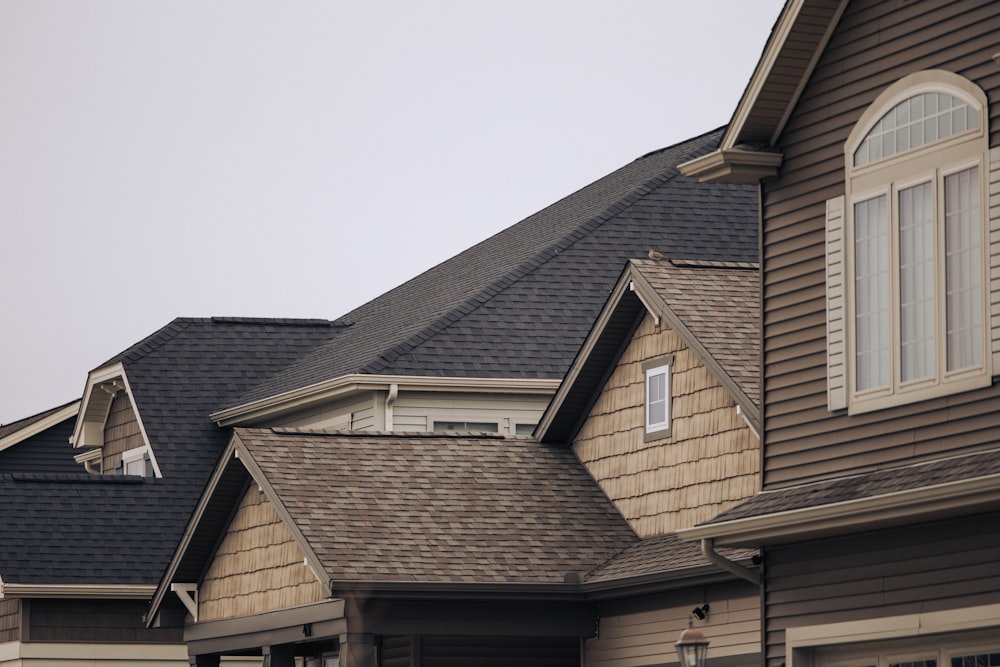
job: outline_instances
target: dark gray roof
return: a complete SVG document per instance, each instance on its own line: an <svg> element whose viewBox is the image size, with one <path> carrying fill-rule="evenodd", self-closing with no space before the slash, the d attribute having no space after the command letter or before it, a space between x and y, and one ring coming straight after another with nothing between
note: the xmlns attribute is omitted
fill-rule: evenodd
<svg viewBox="0 0 1000 667"><path fill-rule="evenodd" d="M926 463L920 463L784 489L763 491L752 498L721 513L706 523L712 524L825 505L880 496L952 482L968 480L989 475L1000 474L1000 450L974 453Z"/></svg>
<svg viewBox="0 0 1000 667"><path fill-rule="evenodd" d="M77 401L70 401L61 405L27 417L5 424L0 425L0 438L4 438L37 423L62 410Z"/></svg>
<svg viewBox="0 0 1000 667"><path fill-rule="evenodd" d="M676 165L715 149L722 130L646 155L345 315L338 321L351 325L321 347L238 398L232 405L248 403L352 373L446 376L560 378L564 374L627 259L645 257L652 247L671 258L753 262L757 257L757 194L754 186L706 184L679 175Z"/></svg>
<svg viewBox="0 0 1000 667"><path fill-rule="evenodd" d="M562 584L568 572L581 576L638 539L572 452L516 437L351 433L330 434L237 428L234 436L247 450L332 580L351 582L410 582Z"/></svg>
<svg viewBox="0 0 1000 667"><path fill-rule="evenodd" d="M0 497L4 500L0 517L0 579L9 584L156 584L177 543L177 515L189 512L186 500L198 492L197 486L178 481L77 474L0 474ZM161 526L175 527L174 531L164 531Z"/></svg>

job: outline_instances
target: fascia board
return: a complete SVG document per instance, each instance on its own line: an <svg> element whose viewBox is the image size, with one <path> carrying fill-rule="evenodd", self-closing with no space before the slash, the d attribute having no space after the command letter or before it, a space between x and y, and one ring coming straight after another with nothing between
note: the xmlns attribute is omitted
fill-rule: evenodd
<svg viewBox="0 0 1000 667"><path fill-rule="evenodd" d="M405 376L362 374L350 374L250 403L218 411L209 416L220 426L231 426L302 409L331 400L343 398L365 391L388 391L391 385L398 385L399 391L427 391L440 392L457 391L481 393L518 393L544 395L552 393L559 385L559 379L515 378L443 377L439 376Z"/></svg>
<svg viewBox="0 0 1000 667"><path fill-rule="evenodd" d="M363 596L367 599L379 598L402 599L440 599L461 600L582 601L579 583L514 583L431 581L379 581L349 580L345 581L330 581L331 594L335 597Z"/></svg>
<svg viewBox="0 0 1000 667"><path fill-rule="evenodd" d="M776 176L783 160L783 155L779 153L747 150L730 148L717 150L677 166L679 171L685 176L697 179L702 182L754 184L764 179Z"/></svg>
<svg viewBox="0 0 1000 667"><path fill-rule="evenodd" d="M48 416L0 439L0 451L7 449L64 421L77 415L80 411L81 401L77 400L71 403Z"/></svg>
<svg viewBox="0 0 1000 667"><path fill-rule="evenodd" d="M88 375L79 409L78 416L71 439L73 446L78 447L83 446L81 439L87 412L93 397L93 392L98 385L125 375L123 362L117 362L110 365L90 371Z"/></svg>
<svg viewBox="0 0 1000 667"><path fill-rule="evenodd" d="M580 587L589 599L609 599L661 592L711 584L743 580L732 574L712 565L707 565L643 575L585 583ZM743 561L737 561L749 567L752 563L748 558Z"/></svg>
<svg viewBox="0 0 1000 667"><path fill-rule="evenodd" d="M744 413L747 420L754 431L759 434L759 412L756 406L709 352L694 333L688 328L676 313L642 274L640 270L631 271L634 288L645 304L655 304L660 317L668 324L695 353L720 383L733 397Z"/></svg>
<svg viewBox="0 0 1000 667"><path fill-rule="evenodd" d="M3 582L0 586L0 598L61 598L84 599L149 599L156 591L156 585L122 584L22 584Z"/></svg>
<svg viewBox="0 0 1000 667"><path fill-rule="evenodd" d="M587 360L600 340L607 326L623 297L628 292L631 282L632 267L628 265L623 272L577 353L575 358L540 420L535 432L539 441L545 441L545 435L579 377Z"/></svg>
<svg viewBox="0 0 1000 667"><path fill-rule="evenodd" d="M705 524L677 531L678 536L685 540L714 539L717 545L756 545L777 544L809 538L841 534L857 531L943 517L974 509L1000 506L1000 473L977 478L962 480L870 497L710 524Z"/></svg>

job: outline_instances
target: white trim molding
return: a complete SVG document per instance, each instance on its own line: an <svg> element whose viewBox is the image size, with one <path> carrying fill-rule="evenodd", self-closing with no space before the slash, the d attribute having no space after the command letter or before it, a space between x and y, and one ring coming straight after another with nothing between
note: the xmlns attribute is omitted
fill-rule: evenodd
<svg viewBox="0 0 1000 667"><path fill-rule="evenodd" d="M151 598L157 587L153 585L133 584L19 584L0 581L0 599L9 598L61 598L84 599L147 599Z"/></svg>
<svg viewBox="0 0 1000 667"><path fill-rule="evenodd" d="M393 385L397 385L399 391L449 392L458 391L477 393L514 393L544 395L554 393L560 383L561 379L403 376L368 374L350 374L267 398L215 412L209 416L220 426L239 425L302 409L331 400L346 398L352 395L368 391L389 391Z"/></svg>
<svg viewBox="0 0 1000 667"><path fill-rule="evenodd" d="M28 425L0 439L0 451L7 449L64 421L75 416L79 413L81 401L77 400L59 409L46 417Z"/></svg>

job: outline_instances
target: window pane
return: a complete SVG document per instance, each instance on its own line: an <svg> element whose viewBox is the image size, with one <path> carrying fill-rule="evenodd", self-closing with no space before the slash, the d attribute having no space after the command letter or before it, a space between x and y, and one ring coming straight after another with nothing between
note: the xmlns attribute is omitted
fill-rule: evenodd
<svg viewBox="0 0 1000 667"><path fill-rule="evenodd" d="M433 425L434 431L457 432L482 432L495 433L499 431L499 425L495 422L471 422L449 421L434 421Z"/></svg>
<svg viewBox="0 0 1000 667"><path fill-rule="evenodd" d="M668 404L667 371L660 369L655 369L647 374L647 390L646 423L647 428L654 426L658 427L665 426L668 420Z"/></svg>
<svg viewBox="0 0 1000 667"><path fill-rule="evenodd" d="M934 272L933 253L934 235L932 189L930 182L899 191L899 217L900 365L900 377L903 382L928 377L934 375Z"/></svg>
<svg viewBox="0 0 1000 667"><path fill-rule="evenodd" d="M960 99L944 93L929 93L915 96L898 104L877 122L855 151L854 166L859 166L909 150L978 127L978 112Z"/></svg>
<svg viewBox="0 0 1000 667"><path fill-rule="evenodd" d="M882 196L855 204L855 301L856 387L858 391L887 386L889 375L889 340L888 223L886 208L886 197Z"/></svg>
<svg viewBox="0 0 1000 667"><path fill-rule="evenodd" d="M982 322L981 291L979 186L978 167L945 177L946 306L947 338L947 370L954 370L979 366L982 362Z"/></svg>

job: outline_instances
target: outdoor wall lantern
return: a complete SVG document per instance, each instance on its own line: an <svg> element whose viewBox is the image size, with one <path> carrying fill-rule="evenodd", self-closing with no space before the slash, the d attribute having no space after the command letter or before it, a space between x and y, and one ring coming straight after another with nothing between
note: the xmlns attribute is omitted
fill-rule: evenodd
<svg viewBox="0 0 1000 667"><path fill-rule="evenodd" d="M681 667L705 667L707 658L707 651L709 642L701 632L690 626L682 632L678 640L675 644L680 661Z"/></svg>

